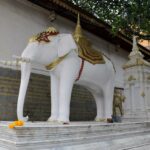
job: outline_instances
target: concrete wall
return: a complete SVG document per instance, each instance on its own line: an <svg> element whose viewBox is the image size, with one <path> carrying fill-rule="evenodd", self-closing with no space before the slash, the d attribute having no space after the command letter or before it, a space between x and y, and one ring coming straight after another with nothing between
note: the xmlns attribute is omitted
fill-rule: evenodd
<svg viewBox="0 0 150 150"><path fill-rule="evenodd" d="M12 55L18 55L20 56L23 50L27 44L29 39L32 35L44 30L49 26L53 25L62 33L71 33L74 31L75 25L74 23L68 20L57 15L57 19L52 23L48 19L49 12L25 0L0 0L0 60L4 59L5 60L12 60ZM43 75L48 75L48 72L41 67L34 65L32 72L35 73L39 73L32 76L35 78L35 82L37 81L36 85L37 89L41 81L45 81L47 82L42 82L42 86L46 88L43 92L41 89L39 96L40 95L44 94L40 100L40 97L34 99L33 97L27 96L25 109L25 113L29 113L33 121L34 120L45 120L50 113L49 108L50 105L49 100L49 93L48 95L49 87L49 81L48 77ZM12 78L13 82L9 82L2 84L0 84L0 88L3 89L3 85L7 85L5 93L3 90L0 93L0 108L1 106L0 113L3 109L3 114L5 117L0 117L7 120L16 118L16 107L18 87L20 82L18 77L16 82L14 79L17 72L15 71L11 71L8 69L4 69L0 68L0 74L6 73L7 76L2 75L2 81L6 81L3 77L8 77ZM115 66L116 70L116 87L123 87L123 74L122 65L127 61L127 57L128 53L126 51L119 48L102 39L95 36L89 32L85 31L85 33L89 39L93 42L94 47L106 54L109 58L110 57ZM73 101L71 105L72 106L71 113L71 119L76 120L89 119L94 118L95 110L95 104L92 97L89 92L81 87L79 87L74 89L74 93L72 97L76 102ZM29 90L32 96L37 94L37 92L32 90L32 78L31 80ZM9 113L14 115L13 117L7 116L5 116L8 112L7 109L9 110ZM13 95L15 92L15 96L9 96L10 90ZM41 117L38 118L37 113L40 114ZM35 109L35 103L38 104ZM42 111L39 111L38 105ZM41 112L46 110L45 114ZM14 82L16 86L14 89ZM79 115L76 115L78 111ZM12 103L10 106L8 104ZM89 107L92 105L92 108ZM14 75L13 77L10 75ZM5 107L9 106L9 108Z"/></svg>

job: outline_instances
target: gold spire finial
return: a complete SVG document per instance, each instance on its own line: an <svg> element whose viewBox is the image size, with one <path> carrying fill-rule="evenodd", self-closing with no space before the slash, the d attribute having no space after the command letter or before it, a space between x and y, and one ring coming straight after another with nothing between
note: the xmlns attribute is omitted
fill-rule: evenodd
<svg viewBox="0 0 150 150"><path fill-rule="evenodd" d="M78 15L77 24L75 30L73 34L75 40L78 41L80 37L83 37L82 29L80 23L80 16L78 12Z"/></svg>

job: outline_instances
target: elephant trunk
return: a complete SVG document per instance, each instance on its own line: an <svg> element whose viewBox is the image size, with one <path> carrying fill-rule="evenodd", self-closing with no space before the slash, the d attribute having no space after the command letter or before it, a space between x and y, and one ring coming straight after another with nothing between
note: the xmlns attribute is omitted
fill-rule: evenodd
<svg viewBox="0 0 150 150"><path fill-rule="evenodd" d="M17 114L18 120L27 121L28 121L28 116L26 117L23 116L23 110L25 97L24 90L26 88L25 85L22 85L25 83L21 82L21 86L20 87L18 100L17 105Z"/></svg>
<svg viewBox="0 0 150 150"><path fill-rule="evenodd" d="M19 92L17 107L17 115L19 120L26 121L28 120L28 116L26 117L23 116L23 110L25 98L26 93L29 81L31 69L31 64L29 63L22 62L21 65L21 82Z"/></svg>

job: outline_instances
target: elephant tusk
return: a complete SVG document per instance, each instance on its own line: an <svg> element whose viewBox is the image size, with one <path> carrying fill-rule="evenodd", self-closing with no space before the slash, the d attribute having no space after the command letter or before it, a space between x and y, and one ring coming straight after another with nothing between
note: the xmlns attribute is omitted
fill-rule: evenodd
<svg viewBox="0 0 150 150"><path fill-rule="evenodd" d="M30 63L31 62L29 58L26 58L18 56L13 56L13 58L17 59L14 61L8 61L0 60L0 64L2 64L6 66L10 66L8 67L13 66L20 66L21 65L21 61L22 62Z"/></svg>
<svg viewBox="0 0 150 150"><path fill-rule="evenodd" d="M20 62L16 61L7 61L1 60L0 63L6 66L19 66L20 64Z"/></svg>
<svg viewBox="0 0 150 150"><path fill-rule="evenodd" d="M23 62L30 63L32 61L28 58L22 57L14 55L13 54L13 58L14 58L19 62Z"/></svg>
<svg viewBox="0 0 150 150"><path fill-rule="evenodd" d="M12 62L10 61L5 61L1 60L0 63L7 66L11 66L12 64Z"/></svg>

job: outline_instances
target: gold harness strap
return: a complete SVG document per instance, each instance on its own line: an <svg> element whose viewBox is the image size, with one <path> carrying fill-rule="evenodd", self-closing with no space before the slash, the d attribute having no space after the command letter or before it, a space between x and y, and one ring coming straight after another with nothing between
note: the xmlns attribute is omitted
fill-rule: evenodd
<svg viewBox="0 0 150 150"><path fill-rule="evenodd" d="M45 66L47 70L50 70L54 68L62 61L63 61L68 54L65 55L56 59L51 63ZM75 81L78 81L79 80L83 70L84 64L84 59L82 58L81 57L82 61L81 65L78 76Z"/></svg>
<svg viewBox="0 0 150 150"><path fill-rule="evenodd" d="M65 55L56 59L51 63L45 66L47 70L50 70L56 67L60 62L64 60L64 59L68 54Z"/></svg>

